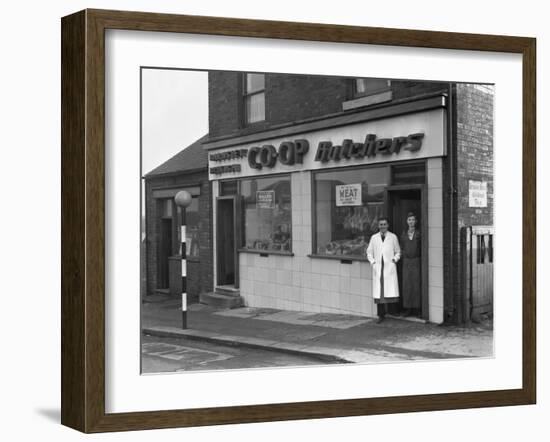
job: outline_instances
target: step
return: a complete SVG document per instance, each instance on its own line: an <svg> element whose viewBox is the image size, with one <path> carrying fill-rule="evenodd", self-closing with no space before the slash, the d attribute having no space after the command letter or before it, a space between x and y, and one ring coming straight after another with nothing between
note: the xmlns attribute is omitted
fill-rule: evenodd
<svg viewBox="0 0 550 442"><path fill-rule="evenodd" d="M225 295L229 296L240 297L240 291L239 289L234 287L235 286L216 286L214 290L215 294Z"/></svg>
<svg viewBox="0 0 550 442"><path fill-rule="evenodd" d="M205 293L201 293L199 297L199 302L203 304L209 305L214 307L225 308L229 309L241 307L243 306L243 301L242 297L233 295L228 295L212 292Z"/></svg>
<svg viewBox="0 0 550 442"><path fill-rule="evenodd" d="M163 295L170 295L170 289L166 288L167 289L162 289L156 288L158 289L154 289L154 293L156 294Z"/></svg>

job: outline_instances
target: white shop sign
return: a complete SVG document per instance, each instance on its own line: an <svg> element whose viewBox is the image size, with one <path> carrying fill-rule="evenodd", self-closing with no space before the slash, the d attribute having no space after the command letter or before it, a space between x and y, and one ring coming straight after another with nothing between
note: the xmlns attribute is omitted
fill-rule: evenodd
<svg viewBox="0 0 550 442"><path fill-rule="evenodd" d="M360 183L358 184L354 184L338 185L335 187L336 197L336 206L362 206L362 188Z"/></svg>
<svg viewBox="0 0 550 442"><path fill-rule="evenodd" d="M487 182L469 180L469 207L473 207L482 208L487 207Z"/></svg>
<svg viewBox="0 0 550 442"><path fill-rule="evenodd" d="M221 179L268 175L276 173L285 173L303 170L322 170L336 167L375 164L446 156L445 115L444 109L432 109L432 110L383 119L350 124L345 126L333 127L274 138L209 151L209 179ZM366 137L371 135L381 141L387 141L388 154L364 155L343 154L337 158L326 161L315 160L317 153L324 144L342 145L347 141L353 143L366 143ZM248 157L253 154L255 163L261 162L269 147L279 155L285 154L286 158L277 157L271 164L260 168L252 167ZM394 152L392 143L397 142L401 148ZM348 153L354 152L356 147L350 147ZM292 149L283 149L291 144Z"/></svg>

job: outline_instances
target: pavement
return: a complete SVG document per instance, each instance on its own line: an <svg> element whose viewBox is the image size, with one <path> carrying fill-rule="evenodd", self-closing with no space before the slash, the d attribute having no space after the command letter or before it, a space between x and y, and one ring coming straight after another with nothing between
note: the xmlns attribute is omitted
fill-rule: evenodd
<svg viewBox="0 0 550 442"><path fill-rule="evenodd" d="M377 325L375 318L329 313L312 313L245 307L227 310L201 304L188 305L187 320L187 329L181 329L180 300L169 298L158 298L142 304L142 331L144 335L160 337L203 341L218 345L247 347L305 356L333 363L360 363L439 359L450 359L493 356L493 329L491 320L463 326L446 326L392 317Z"/></svg>

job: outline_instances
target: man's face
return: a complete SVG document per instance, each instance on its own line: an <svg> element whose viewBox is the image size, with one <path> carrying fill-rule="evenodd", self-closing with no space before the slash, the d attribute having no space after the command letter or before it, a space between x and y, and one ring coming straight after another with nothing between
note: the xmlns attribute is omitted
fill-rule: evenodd
<svg viewBox="0 0 550 442"><path fill-rule="evenodd" d="M385 220L380 220L378 224L379 230L382 233L386 233L388 229L388 222Z"/></svg>

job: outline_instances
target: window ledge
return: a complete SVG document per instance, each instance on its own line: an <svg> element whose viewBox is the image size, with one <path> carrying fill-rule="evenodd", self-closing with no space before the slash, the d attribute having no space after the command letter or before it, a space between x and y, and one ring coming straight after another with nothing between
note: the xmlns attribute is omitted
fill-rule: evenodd
<svg viewBox="0 0 550 442"><path fill-rule="evenodd" d="M242 248L238 248L238 252L255 254L268 255L266 256L273 255L294 256L293 252L284 251L270 250L261 250Z"/></svg>
<svg viewBox="0 0 550 442"><path fill-rule="evenodd" d="M343 102L342 105L343 110L345 111L362 107L381 103L393 100L392 99L392 90L382 92L371 95L364 96L351 100Z"/></svg>
<svg viewBox="0 0 550 442"><path fill-rule="evenodd" d="M368 258L367 257L348 255L333 255L313 254L306 255L310 258L329 259L337 260L342 261L364 261L368 262Z"/></svg>

